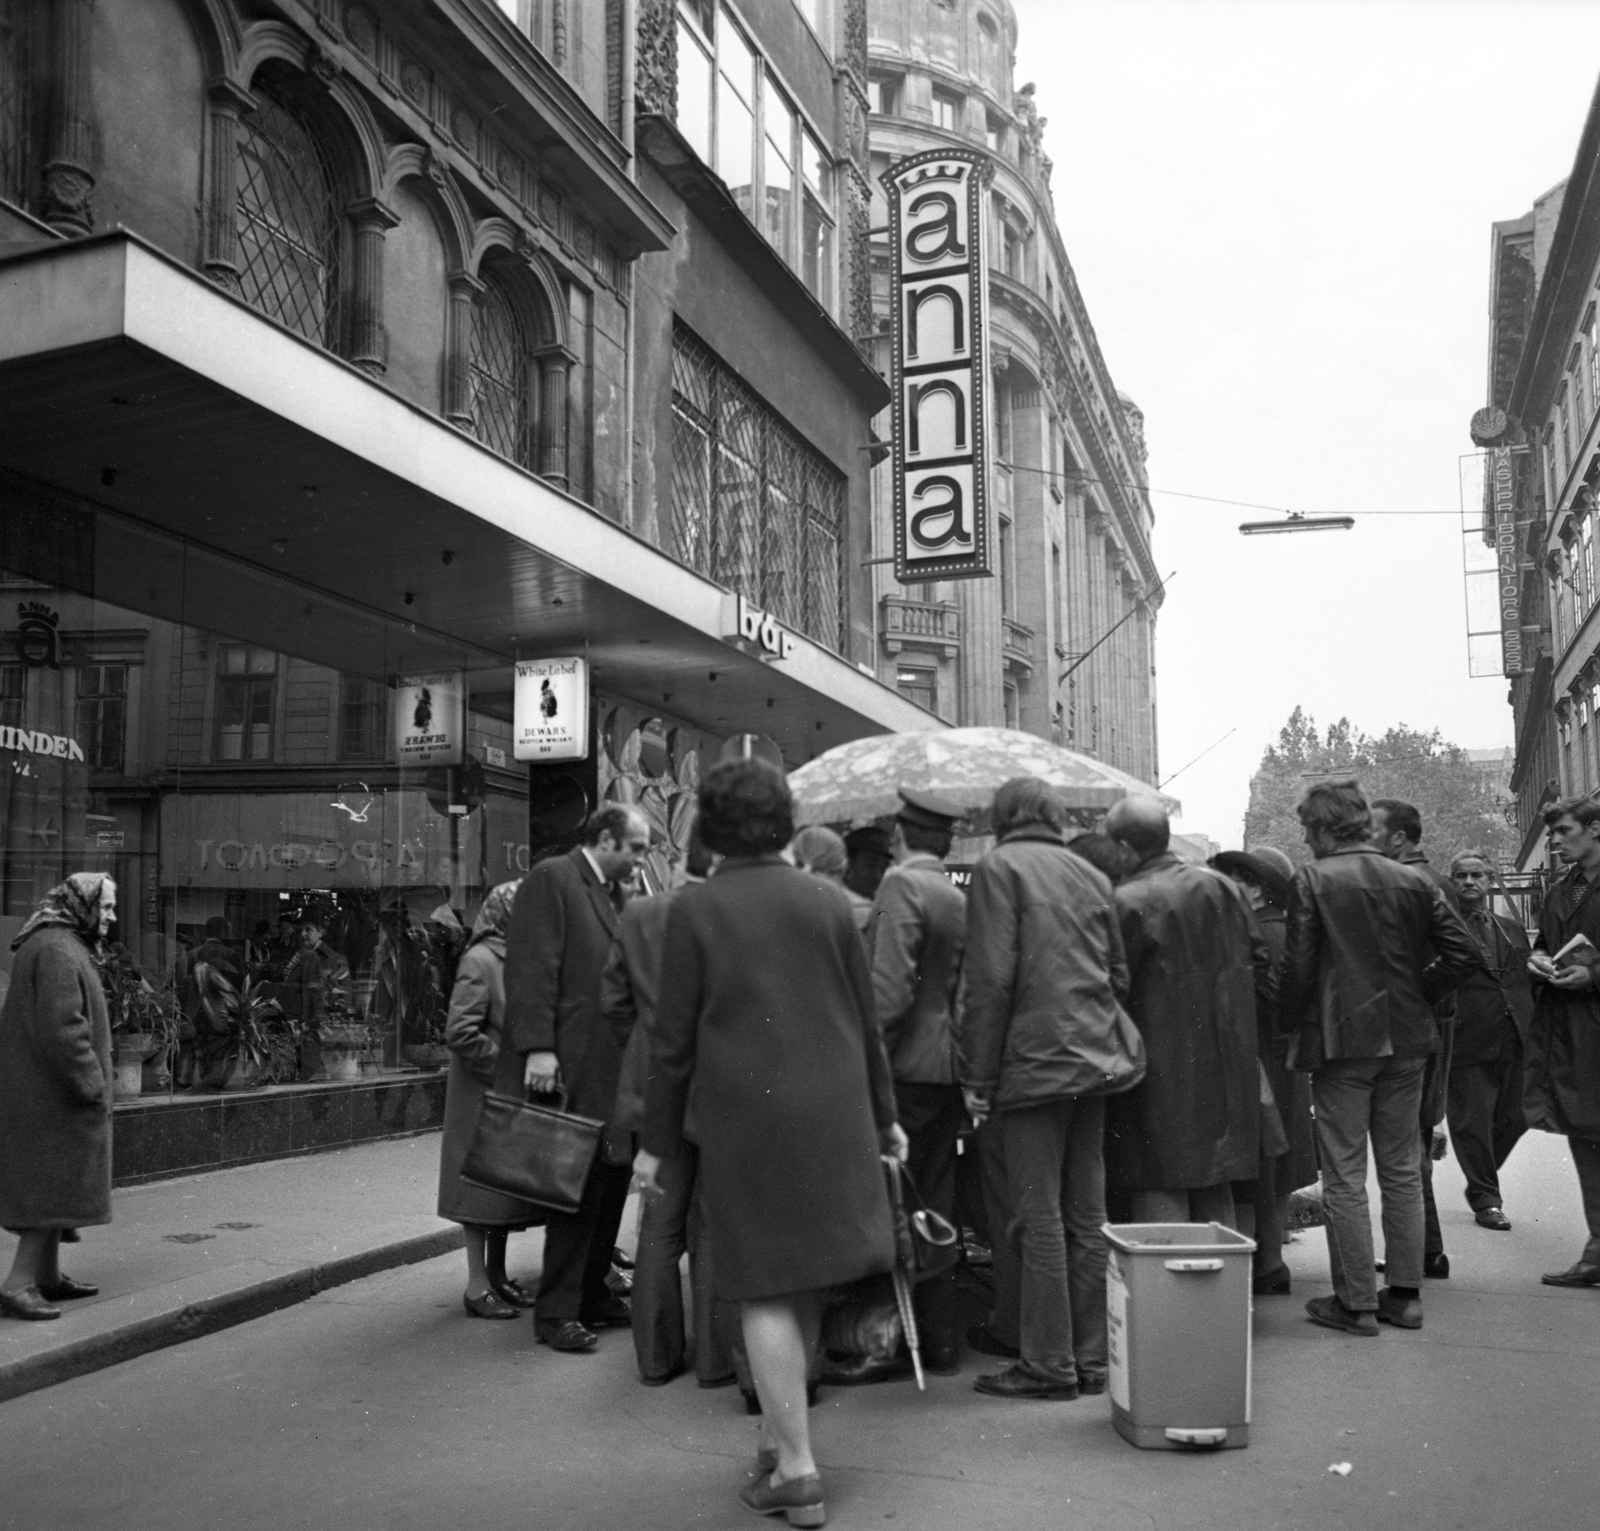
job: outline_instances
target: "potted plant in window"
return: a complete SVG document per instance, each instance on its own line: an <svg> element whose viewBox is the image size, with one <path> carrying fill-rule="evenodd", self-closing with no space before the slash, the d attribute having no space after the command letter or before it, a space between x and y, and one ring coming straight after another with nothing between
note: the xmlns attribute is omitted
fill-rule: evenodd
<svg viewBox="0 0 1600 1531"><path fill-rule="evenodd" d="M142 1093L145 1064L158 1059L164 1067L177 1043L182 1016L177 994L169 987L157 988L150 982L124 946L112 945L99 965L112 1029L115 1075L115 1100L135 1099Z"/></svg>
<svg viewBox="0 0 1600 1531"><path fill-rule="evenodd" d="M223 1089L231 1091L255 1088L263 1084L279 1083L293 1078L298 1066L299 1053L296 1029L277 1000L269 994L262 992L263 986L247 981L239 994L236 1027L237 1046Z"/></svg>

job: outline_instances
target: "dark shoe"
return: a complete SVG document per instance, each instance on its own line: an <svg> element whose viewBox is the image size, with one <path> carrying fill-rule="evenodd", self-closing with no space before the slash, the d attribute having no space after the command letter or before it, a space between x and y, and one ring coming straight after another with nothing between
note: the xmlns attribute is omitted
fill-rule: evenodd
<svg viewBox="0 0 1600 1531"><path fill-rule="evenodd" d="M1563 1271L1543 1274L1540 1279L1543 1284L1562 1287L1591 1287L1600 1286L1600 1264L1588 1263L1580 1261Z"/></svg>
<svg viewBox="0 0 1600 1531"><path fill-rule="evenodd" d="M1291 1290L1291 1274L1287 1266L1280 1266L1275 1269L1257 1274L1252 1278L1252 1290L1254 1295L1288 1295Z"/></svg>
<svg viewBox="0 0 1600 1531"><path fill-rule="evenodd" d="M58 1319L61 1315L60 1310L45 1300L36 1287L30 1285L13 1292L0 1290L0 1312L19 1319L34 1321Z"/></svg>
<svg viewBox="0 0 1600 1531"><path fill-rule="evenodd" d="M539 1343L545 1344L558 1351L569 1353L591 1353L597 1345L597 1335L576 1320L535 1321L535 1332Z"/></svg>
<svg viewBox="0 0 1600 1531"><path fill-rule="evenodd" d="M1448 1256L1443 1253L1424 1255L1423 1270L1424 1277L1431 1279L1449 1279L1450 1273L1450 1264Z"/></svg>
<svg viewBox="0 0 1600 1531"><path fill-rule="evenodd" d="M1102 1374L1086 1376L1080 1372L1078 1382L1078 1393L1080 1397L1104 1395L1108 1388L1108 1379L1106 1375Z"/></svg>
<svg viewBox="0 0 1600 1531"><path fill-rule="evenodd" d="M1407 1329L1421 1329L1423 1322L1422 1306L1419 1298L1403 1298L1396 1296L1387 1287L1379 1291L1376 1321Z"/></svg>
<svg viewBox="0 0 1600 1531"><path fill-rule="evenodd" d="M631 1327L631 1309L629 1303L619 1298L613 1297L600 1307L582 1313L579 1318L582 1324L593 1330Z"/></svg>
<svg viewBox="0 0 1600 1531"><path fill-rule="evenodd" d="M945 1344L929 1345L926 1349L923 1359L925 1370L931 1374L945 1376L957 1374L960 1369L960 1356L958 1343L952 1342Z"/></svg>
<svg viewBox="0 0 1600 1531"><path fill-rule="evenodd" d="M1336 1297L1331 1296L1312 1299L1305 1304L1308 1315L1316 1324L1364 1337L1376 1337L1379 1331L1376 1316L1370 1312L1356 1312L1346 1309Z"/></svg>
<svg viewBox="0 0 1600 1531"><path fill-rule="evenodd" d="M823 1490L819 1475L813 1474L789 1480L774 1487L769 1474L756 1478L739 1493L740 1502L755 1514L766 1516L782 1514L791 1526L820 1527L826 1524L827 1515Z"/></svg>
<svg viewBox="0 0 1600 1531"><path fill-rule="evenodd" d="M1501 1207L1489 1207L1476 1211L1475 1219L1479 1226L1495 1231L1511 1231L1513 1226Z"/></svg>
<svg viewBox="0 0 1600 1531"><path fill-rule="evenodd" d="M50 1302L56 1302L94 1297L98 1295L100 1290L96 1285L79 1282L63 1275L54 1283L48 1285L40 1283L37 1288L41 1296Z"/></svg>
<svg viewBox="0 0 1600 1531"><path fill-rule="evenodd" d="M518 1309L505 1301L491 1289L476 1297L468 1295L463 1295L463 1305L468 1314L476 1318L501 1320L517 1318Z"/></svg>
<svg viewBox="0 0 1600 1531"><path fill-rule="evenodd" d="M81 1242L81 1236L76 1228L65 1228L60 1231L59 1242L75 1244Z"/></svg>
<svg viewBox="0 0 1600 1531"><path fill-rule="evenodd" d="M979 1375L974 1384L975 1390L993 1396L1022 1399L1057 1400L1074 1400L1081 1394L1077 1382L1053 1382L1034 1376L1018 1364L994 1373Z"/></svg>
<svg viewBox="0 0 1600 1531"><path fill-rule="evenodd" d="M986 1323L971 1326L966 1332L966 1341L970 1348L981 1353L1007 1359L1016 1360L1020 1358L1020 1349L1007 1344L996 1336Z"/></svg>
<svg viewBox="0 0 1600 1531"><path fill-rule="evenodd" d="M868 1355L853 1356L843 1359L827 1358L820 1379L822 1384L832 1386L854 1386L874 1384L913 1376L913 1369L909 1354L898 1353L885 1361Z"/></svg>
<svg viewBox="0 0 1600 1531"><path fill-rule="evenodd" d="M502 1274L496 1275L491 1274L489 1278L491 1289L504 1302L517 1309L530 1309L535 1306L536 1294L533 1290Z"/></svg>
<svg viewBox="0 0 1600 1531"><path fill-rule="evenodd" d="M675 1380L687 1371L687 1366L685 1362L680 1362L665 1373L655 1376L640 1376L641 1383L648 1387L658 1387L666 1385Z"/></svg>

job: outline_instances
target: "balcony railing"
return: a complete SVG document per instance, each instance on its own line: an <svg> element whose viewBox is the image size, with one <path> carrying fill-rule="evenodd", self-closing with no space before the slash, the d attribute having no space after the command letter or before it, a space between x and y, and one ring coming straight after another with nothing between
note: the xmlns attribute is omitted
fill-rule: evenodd
<svg viewBox="0 0 1600 1531"><path fill-rule="evenodd" d="M893 595L882 597L880 632L886 650L893 655L907 646L936 651L951 657L960 650L960 617L958 608L952 603L917 601Z"/></svg>
<svg viewBox="0 0 1600 1531"><path fill-rule="evenodd" d="M1003 659L1007 667L1031 671L1034 661L1034 631L1029 627L1008 617L1003 619L1002 642Z"/></svg>

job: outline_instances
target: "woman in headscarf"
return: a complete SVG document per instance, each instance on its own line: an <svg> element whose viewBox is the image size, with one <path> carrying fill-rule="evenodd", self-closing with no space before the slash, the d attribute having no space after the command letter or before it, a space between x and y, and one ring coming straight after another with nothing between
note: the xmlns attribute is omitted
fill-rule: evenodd
<svg viewBox="0 0 1600 1531"><path fill-rule="evenodd" d="M537 1221L537 1209L522 1201L466 1183L459 1176L474 1137L485 1093L494 1082L505 1003L504 972L507 930L517 881L494 887L485 898L458 967L446 1024L445 1043L453 1055L449 1070L441 1146L438 1215L464 1225L468 1275L463 1305L471 1316L488 1319L514 1319L519 1307L532 1307L533 1295L505 1275L507 1235Z"/></svg>
<svg viewBox="0 0 1600 1531"><path fill-rule="evenodd" d="M865 934L874 904L850 888L845 881L848 864L848 855L844 840L833 830L824 826L810 826L798 831L791 844L790 853L796 867L839 887L850 902L853 920L858 931Z"/></svg>
<svg viewBox="0 0 1600 1531"><path fill-rule="evenodd" d="M32 1321L60 1317L59 1301L97 1295L98 1288L62 1275L57 1259L62 1232L111 1221L111 1115L114 1083L108 1010L95 956L115 915L116 887L104 873L77 873L47 893L11 945L16 955L0 1019L0 1224L20 1237L12 1267L0 1287L0 1313Z"/></svg>

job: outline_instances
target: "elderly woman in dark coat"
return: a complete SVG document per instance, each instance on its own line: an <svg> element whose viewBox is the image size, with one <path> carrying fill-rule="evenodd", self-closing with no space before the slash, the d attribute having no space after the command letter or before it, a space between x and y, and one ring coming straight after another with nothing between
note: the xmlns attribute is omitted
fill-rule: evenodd
<svg viewBox="0 0 1600 1531"><path fill-rule="evenodd" d="M59 1318L58 1301L96 1295L98 1288L62 1275L57 1257L62 1231L111 1221L111 1116L113 1084L109 1019L99 971L92 957L115 915L115 882L101 873L78 873L48 893L11 945L17 954L0 1017L0 1225L18 1233L19 1243L11 1270L0 1287L0 1313L32 1321Z"/></svg>
<svg viewBox="0 0 1600 1531"><path fill-rule="evenodd" d="M893 1268L893 1236L881 1152L905 1158L906 1138L896 1122L890 1073L874 1015L870 973L843 890L788 865L779 854L792 835L792 803L783 778L758 760L717 765L701 785L698 822L707 847L725 858L709 882L678 893L669 911L637 1180L647 1195L655 1192L659 1161L682 1153L685 1110L691 1108L699 1143L699 1183L716 1263L717 1296L741 1304L741 1326L762 1414L761 1472L740 1496L758 1514L784 1513L792 1525L822 1526L826 1513L806 1416L806 1367L819 1335L823 1289Z"/></svg>
<svg viewBox="0 0 1600 1531"><path fill-rule="evenodd" d="M532 1295L505 1275L507 1235L536 1221L535 1209L520 1200L464 1182L459 1175L474 1138L485 1092L494 1084L505 1003L504 973L507 929L518 882L499 884L486 896L459 964L446 1024L445 1043L453 1055L447 1080L437 1210L440 1217L463 1224L469 1277L462 1301L470 1316L487 1319L515 1319L518 1307L532 1307Z"/></svg>

